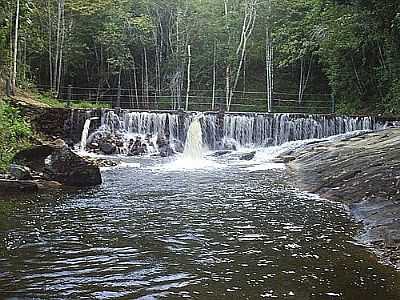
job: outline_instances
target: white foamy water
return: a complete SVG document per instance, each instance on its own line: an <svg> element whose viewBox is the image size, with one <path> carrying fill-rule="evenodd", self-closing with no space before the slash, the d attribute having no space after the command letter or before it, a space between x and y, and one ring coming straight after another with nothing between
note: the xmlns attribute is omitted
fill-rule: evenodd
<svg viewBox="0 0 400 300"><path fill-rule="evenodd" d="M97 119L99 118L95 117L86 120L84 126L82 133L80 145L80 150L81 152L85 152L86 150L87 142L90 128L91 124L92 121Z"/></svg>
<svg viewBox="0 0 400 300"><path fill-rule="evenodd" d="M191 160L201 160L204 152L202 130L200 120L204 115L200 114L195 117L190 126L187 135L184 151L183 155L184 159Z"/></svg>

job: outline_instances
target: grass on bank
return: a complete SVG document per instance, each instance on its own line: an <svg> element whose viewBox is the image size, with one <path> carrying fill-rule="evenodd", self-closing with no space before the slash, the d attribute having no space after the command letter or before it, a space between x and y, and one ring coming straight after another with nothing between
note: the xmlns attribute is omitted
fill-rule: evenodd
<svg viewBox="0 0 400 300"><path fill-rule="evenodd" d="M33 133L31 126L25 121L17 109L13 108L6 100L0 98L0 173L7 170L12 159L17 152L28 147L30 144L30 138L32 137Z"/></svg>
<svg viewBox="0 0 400 300"><path fill-rule="evenodd" d="M47 105L53 108L63 108L67 107L67 103L54 98L53 96L48 93L40 93L36 92L38 93L32 93L32 97L39 102ZM79 109L87 109L106 108L110 108L111 106L107 103L98 103L86 101L75 100L71 100L70 103L70 108Z"/></svg>

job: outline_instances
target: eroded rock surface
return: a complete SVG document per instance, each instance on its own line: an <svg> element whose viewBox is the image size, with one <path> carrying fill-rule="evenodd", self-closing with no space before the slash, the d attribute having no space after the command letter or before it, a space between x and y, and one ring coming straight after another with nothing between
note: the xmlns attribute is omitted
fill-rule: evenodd
<svg viewBox="0 0 400 300"><path fill-rule="evenodd" d="M290 168L303 188L311 192L317 193L326 198L346 203L351 209L355 217L365 225L365 231L360 236L362 241L373 245L384 260L400 268L400 129L391 128L383 131L371 133L365 133L352 137L336 141L326 141L315 143L294 151L290 155L292 159L289 163Z"/></svg>

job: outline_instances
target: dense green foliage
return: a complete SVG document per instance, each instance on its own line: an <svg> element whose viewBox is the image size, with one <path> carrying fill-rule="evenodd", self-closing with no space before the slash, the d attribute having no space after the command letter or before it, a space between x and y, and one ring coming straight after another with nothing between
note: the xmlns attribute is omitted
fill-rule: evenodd
<svg viewBox="0 0 400 300"><path fill-rule="evenodd" d="M29 144L29 139L32 135L32 131L30 127L24 120L21 116L19 112L4 101L0 99L0 172L7 168L11 160L16 152L28 146Z"/></svg>
<svg viewBox="0 0 400 300"><path fill-rule="evenodd" d="M297 95L302 81L305 93L334 94L340 110L346 112L377 112L400 114L400 2L385 0L271 0L271 9L268 1L248 0L138 0L107 0L85 1L79 0L35 1L21 0L20 32L18 62L18 85L32 83L51 87L65 97L66 91L60 88L67 86L98 88L96 98L105 89L121 87L130 91L131 106L142 107L163 107L163 101L177 105L176 101L184 102L187 83L188 44L192 47L191 85L192 95L210 97L213 86L213 67L215 62L217 96L223 99L227 83L233 86L236 73L240 74L236 90L265 92L265 60L266 27L271 28L274 51L274 69L275 91ZM6 74L11 60L10 50L15 14L15 1L0 0L0 74ZM253 30L245 48L244 63L240 65L241 51L237 50L243 41L242 29L251 7L256 9L256 16ZM57 88L57 79L52 78L60 48L62 57L60 81ZM264 103L264 94L253 96L254 103ZM65 6L60 20L60 5ZM139 90L137 96L132 92L135 88ZM173 99L159 96L174 95ZM239 96L234 101L241 102ZM226 80L228 71L230 80Z"/></svg>

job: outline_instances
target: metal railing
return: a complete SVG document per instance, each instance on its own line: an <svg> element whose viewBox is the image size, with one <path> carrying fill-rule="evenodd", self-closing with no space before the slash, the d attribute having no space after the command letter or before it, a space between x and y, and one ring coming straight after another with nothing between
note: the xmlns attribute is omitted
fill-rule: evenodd
<svg viewBox="0 0 400 300"><path fill-rule="evenodd" d="M182 95L178 97L165 90L161 91L151 90L138 90L122 88L91 88L75 87L69 86L61 88L58 98L66 104L76 102L86 102L109 108L119 107L128 109L159 110L175 110L185 107L186 95ZM293 93L284 93L274 92L273 97L271 112L280 113L330 114L335 112L335 102L334 97L330 94L304 94L301 100L298 99L298 95ZM219 110L221 105L226 110L226 94L225 90L191 90L189 97L189 110L196 111L215 111ZM250 91L234 91L230 111L235 112L265 112L269 111L266 98L266 92ZM45 86L38 86L39 91L49 91L49 87Z"/></svg>

